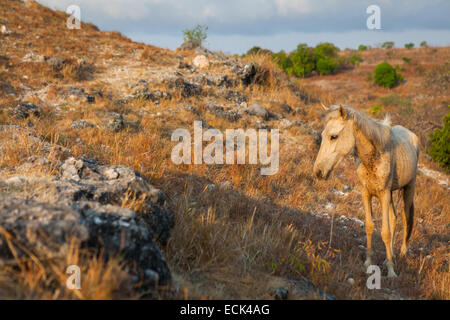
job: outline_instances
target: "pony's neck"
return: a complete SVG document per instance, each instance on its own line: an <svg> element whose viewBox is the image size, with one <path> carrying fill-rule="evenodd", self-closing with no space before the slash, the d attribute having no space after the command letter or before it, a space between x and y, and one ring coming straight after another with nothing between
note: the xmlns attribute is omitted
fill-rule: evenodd
<svg viewBox="0 0 450 320"><path fill-rule="evenodd" d="M366 168L370 168L374 167L374 163L378 158L376 149L374 145L359 129L354 126L353 131L355 139L355 146L358 156L363 164Z"/></svg>

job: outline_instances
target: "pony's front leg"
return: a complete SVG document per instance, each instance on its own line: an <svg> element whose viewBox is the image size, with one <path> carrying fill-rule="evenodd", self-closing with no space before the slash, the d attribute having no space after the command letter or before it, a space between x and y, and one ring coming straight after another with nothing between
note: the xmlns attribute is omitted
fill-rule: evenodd
<svg viewBox="0 0 450 320"><path fill-rule="evenodd" d="M372 217L372 196L367 189L368 188L362 187L362 198L364 206L365 212L365 225L367 242L366 253L366 259L364 264L366 268L372 265L372 258L373 254L372 247L371 242L372 244L372 236L374 229L374 225Z"/></svg>
<svg viewBox="0 0 450 320"><path fill-rule="evenodd" d="M388 278L398 277L397 276L394 270L393 256L392 252L391 239L391 232L389 215L391 200L391 191L384 191L380 197L381 208L382 212L382 229L381 233L383 241L385 245L386 251L386 256L387 260L386 264L388 271Z"/></svg>

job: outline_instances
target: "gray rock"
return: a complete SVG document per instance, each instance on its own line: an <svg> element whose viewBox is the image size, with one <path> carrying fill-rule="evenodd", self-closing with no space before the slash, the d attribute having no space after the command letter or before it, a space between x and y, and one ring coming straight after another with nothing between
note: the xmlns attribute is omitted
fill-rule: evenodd
<svg viewBox="0 0 450 320"><path fill-rule="evenodd" d="M241 104L247 101L247 97L238 91L232 90L222 90L224 91L220 91L220 95L222 95L229 101L236 102L234 103Z"/></svg>
<svg viewBox="0 0 450 320"><path fill-rule="evenodd" d="M8 35L12 33L5 25L2 25L0 28L0 33L5 34L3 35Z"/></svg>
<svg viewBox="0 0 450 320"><path fill-rule="evenodd" d="M226 119L231 122L235 122L241 118L240 114L234 111L229 111L224 109L224 107L212 104L208 104L207 106L206 104L206 109L211 113L219 117Z"/></svg>
<svg viewBox="0 0 450 320"><path fill-rule="evenodd" d="M241 81L244 86L248 86L250 84L254 82L257 71L257 64L253 62L252 62L245 64L243 67L239 65L236 65L231 68L231 72L235 73Z"/></svg>
<svg viewBox="0 0 450 320"><path fill-rule="evenodd" d="M189 105L185 105L187 106L183 106L183 109L192 113L196 115L200 115L200 111L197 109Z"/></svg>
<svg viewBox="0 0 450 320"><path fill-rule="evenodd" d="M40 181L42 186L35 192L38 198L39 193L52 196L48 203L32 200L20 199L0 194L0 225L9 235L8 240L4 237L5 233L0 234L0 265L14 259L9 245L13 244L19 256L31 253L41 258L63 257L67 254L71 240L84 247L105 251L105 259L118 254L124 257L131 272L135 272L144 285L152 285L156 282L161 285L167 284L171 278L170 272L156 241L163 243L167 241L174 224L173 214L166 209L166 198L163 192L150 184L134 170L123 166L102 166L92 161L84 159L69 158L58 166L62 177ZM121 206L128 194L143 200L142 209L138 212ZM26 179L14 179L14 184L26 184Z"/></svg>
<svg viewBox="0 0 450 320"><path fill-rule="evenodd" d="M299 108L297 108L294 110L294 114L297 115L306 115L306 113L303 109Z"/></svg>
<svg viewBox="0 0 450 320"><path fill-rule="evenodd" d="M264 120L268 120L270 116L270 114L268 111L258 104L253 104L246 110L245 110L248 114L260 117L264 119Z"/></svg>
<svg viewBox="0 0 450 320"><path fill-rule="evenodd" d="M283 114L284 113L292 113L293 111L292 107L285 103L273 102L271 104L271 111L275 111L274 112Z"/></svg>
<svg viewBox="0 0 450 320"><path fill-rule="evenodd" d="M172 97L171 93L169 92L157 90L153 92L149 90L148 83L146 80L140 80L130 85L132 92L132 97L136 99L150 100L156 104L159 104L161 100L166 99L171 99Z"/></svg>
<svg viewBox="0 0 450 320"><path fill-rule="evenodd" d="M183 50L192 50L200 46L201 45L198 41L192 40L188 40L184 42L178 49Z"/></svg>
<svg viewBox="0 0 450 320"><path fill-rule="evenodd" d="M72 122L71 127L73 129L82 129L95 127L96 126L92 123L85 120L77 120Z"/></svg>
<svg viewBox="0 0 450 320"><path fill-rule="evenodd" d="M81 88L73 86L72 87L71 86L67 92L67 93L70 97L72 95L74 96L81 97L85 96L85 89L83 88Z"/></svg>
<svg viewBox="0 0 450 320"><path fill-rule="evenodd" d="M120 117L114 117L108 121L107 126L108 129L113 132L118 132L125 128L125 125L122 114Z"/></svg>
<svg viewBox="0 0 450 320"><path fill-rule="evenodd" d="M186 97L184 98L201 95L202 91L202 86L196 84L190 83L181 78L179 78L175 81L174 85L176 89L180 91L182 97Z"/></svg>
<svg viewBox="0 0 450 320"><path fill-rule="evenodd" d="M202 55L197 55L193 60L193 64L196 68L200 68L201 69L209 67L210 63L210 62L206 56Z"/></svg>
<svg viewBox="0 0 450 320"><path fill-rule="evenodd" d="M219 60L223 60L227 59L227 56L224 54L220 52L214 51L212 51L200 45L201 46L197 46L194 50L196 52L207 57L212 58Z"/></svg>
<svg viewBox="0 0 450 320"><path fill-rule="evenodd" d="M62 70L62 69L66 63L67 62L62 59L54 57L50 57L50 58L45 57L45 62L56 71L58 71Z"/></svg>
<svg viewBox="0 0 450 320"><path fill-rule="evenodd" d="M25 102L23 103L22 103L12 110L12 115L20 119L25 119L29 117L31 115L37 116L37 117L41 115L42 111L42 108L33 104Z"/></svg>
<svg viewBox="0 0 450 320"><path fill-rule="evenodd" d="M95 103L95 96L88 94L86 94L86 102L90 103L92 103L90 104Z"/></svg>
<svg viewBox="0 0 450 320"><path fill-rule="evenodd" d="M278 287L276 288L270 288L270 293L274 298L276 300L287 300L289 292L288 289L282 287Z"/></svg>
<svg viewBox="0 0 450 320"><path fill-rule="evenodd" d="M229 80L227 75L218 75L220 76L215 76L210 79L211 82L216 86L220 87L225 86L223 87L228 87L232 86L232 82Z"/></svg>
<svg viewBox="0 0 450 320"><path fill-rule="evenodd" d="M323 299L328 300L337 300L337 297L331 294L325 292L319 289L311 282L305 279L291 278L289 281L294 290L303 294L306 296L316 295Z"/></svg>

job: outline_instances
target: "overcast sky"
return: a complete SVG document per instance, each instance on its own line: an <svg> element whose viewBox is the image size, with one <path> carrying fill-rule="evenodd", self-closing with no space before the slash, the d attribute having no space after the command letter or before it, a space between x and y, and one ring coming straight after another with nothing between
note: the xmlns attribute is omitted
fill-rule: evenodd
<svg viewBox="0 0 450 320"><path fill-rule="evenodd" d="M102 30L117 30L134 40L172 49L177 48L182 42L182 30L200 24L209 25L207 47L229 53L242 53L255 45L277 51L282 49L289 51L295 48L298 43L307 43L311 46L324 41L332 42L341 48L356 48L359 44L376 45L385 41L394 41L399 48L408 42L413 42L417 45L425 39L430 45L450 45L450 0L272 0L37 0L51 8L65 11L68 6L74 4L80 6L82 20L95 23ZM369 30L366 25L366 21L369 16L366 12L368 5L378 5L381 10L381 30Z"/></svg>

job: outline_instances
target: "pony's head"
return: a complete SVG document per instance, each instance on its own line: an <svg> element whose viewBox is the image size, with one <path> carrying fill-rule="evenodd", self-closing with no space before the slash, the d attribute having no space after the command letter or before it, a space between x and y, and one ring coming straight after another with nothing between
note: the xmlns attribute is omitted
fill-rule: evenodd
<svg viewBox="0 0 450 320"><path fill-rule="evenodd" d="M320 149L314 164L314 175L319 178L327 179L334 168L345 156L354 150L356 142L353 131L353 118L348 116L348 111L344 106L341 105L337 106L332 106L328 109L329 113L327 115L325 128L321 134L322 138Z"/></svg>

